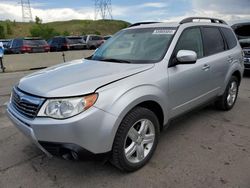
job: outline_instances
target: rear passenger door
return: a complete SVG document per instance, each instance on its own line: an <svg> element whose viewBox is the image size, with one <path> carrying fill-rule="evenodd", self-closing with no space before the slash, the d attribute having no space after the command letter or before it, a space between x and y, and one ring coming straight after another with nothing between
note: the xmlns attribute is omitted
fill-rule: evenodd
<svg viewBox="0 0 250 188"><path fill-rule="evenodd" d="M203 58L203 62L209 65L209 69L210 75L209 79L212 87L211 89L211 93L215 96L217 95L224 84L224 80L229 66L227 59L228 54L225 52L226 48L225 42L219 27L209 26L205 26L203 27L202 28L202 32L204 47L204 53L205 57Z"/></svg>
<svg viewBox="0 0 250 188"><path fill-rule="evenodd" d="M209 93L211 89L210 76L209 69L207 64L203 62L204 53L203 48L203 43L200 28L198 27L192 27L184 30L181 35L177 43L174 51L172 57L173 62L179 50L191 50L197 52L197 62L194 64L179 64L175 66L168 68L169 82L169 90L168 92L170 108L171 108L171 117L178 115L200 104L209 99Z"/></svg>

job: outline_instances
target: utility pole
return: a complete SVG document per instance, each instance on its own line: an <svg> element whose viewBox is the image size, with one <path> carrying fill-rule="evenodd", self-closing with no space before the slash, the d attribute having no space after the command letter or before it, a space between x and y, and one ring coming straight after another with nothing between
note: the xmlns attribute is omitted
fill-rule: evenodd
<svg viewBox="0 0 250 188"><path fill-rule="evenodd" d="M95 20L98 19L98 16L101 16L101 19L113 19L112 14L112 9L111 0L95 0Z"/></svg>
<svg viewBox="0 0 250 188"><path fill-rule="evenodd" d="M33 21L31 9L30 2L29 0L21 0L22 14L22 21L24 22L28 22Z"/></svg>

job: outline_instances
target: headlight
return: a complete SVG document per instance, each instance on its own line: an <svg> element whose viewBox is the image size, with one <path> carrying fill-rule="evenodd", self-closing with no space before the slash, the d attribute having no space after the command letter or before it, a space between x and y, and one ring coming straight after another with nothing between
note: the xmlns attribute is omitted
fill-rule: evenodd
<svg viewBox="0 0 250 188"><path fill-rule="evenodd" d="M66 98L54 99L48 99L44 104L40 110L38 114L38 116L44 116L53 118L58 119L63 119L71 117L76 115L86 110L92 106L93 106L97 99L98 94L93 94L91 95L90 95L82 97Z"/></svg>

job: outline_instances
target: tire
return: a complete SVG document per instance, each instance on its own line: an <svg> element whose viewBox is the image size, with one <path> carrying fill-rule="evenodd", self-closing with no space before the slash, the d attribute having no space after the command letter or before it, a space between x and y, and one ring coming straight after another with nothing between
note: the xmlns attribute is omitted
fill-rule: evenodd
<svg viewBox="0 0 250 188"><path fill-rule="evenodd" d="M229 81L229 82L223 95L219 97L217 101L215 103L216 108L220 110L227 111L231 110L235 104L235 103L237 99L239 87L239 81L237 77L233 75ZM234 98L230 99L232 100L231 102L228 100L229 96L230 95L235 95ZM236 86L234 89L234 92L232 92L232 85L233 83L237 85ZM231 87L231 90L230 89ZM231 94L230 93L231 91Z"/></svg>
<svg viewBox="0 0 250 188"><path fill-rule="evenodd" d="M149 161L153 154L157 146L159 134L159 122L157 116L153 112L146 108L140 107L136 107L125 116L120 125L117 131L113 145L112 156L110 162L115 166L121 170L129 172L136 171L142 167ZM130 138L133 137L133 139Z"/></svg>

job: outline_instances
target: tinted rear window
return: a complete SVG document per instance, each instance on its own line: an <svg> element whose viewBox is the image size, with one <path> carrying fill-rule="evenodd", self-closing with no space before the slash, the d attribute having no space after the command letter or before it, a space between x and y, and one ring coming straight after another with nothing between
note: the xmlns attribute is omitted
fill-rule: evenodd
<svg viewBox="0 0 250 188"><path fill-rule="evenodd" d="M24 40L24 45L28 45L32 46L37 45L47 45L47 42L44 40L33 40L35 39L28 40L30 39L26 40L28 39Z"/></svg>
<svg viewBox="0 0 250 188"><path fill-rule="evenodd" d="M235 36L231 30L227 28L221 28L221 30L225 38L229 49L230 49L234 48L237 44L237 40L236 40Z"/></svg>
<svg viewBox="0 0 250 188"><path fill-rule="evenodd" d="M66 41L65 42L66 39L61 37L57 37L53 39L53 42L56 43L65 43Z"/></svg>
<svg viewBox="0 0 250 188"><path fill-rule="evenodd" d="M92 40L102 40L102 37L98 36L92 36Z"/></svg>
<svg viewBox="0 0 250 188"><path fill-rule="evenodd" d="M203 35L204 47L206 56L212 55L221 52L225 50L225 48L224 41L219 29L215 27L204 27L203 30Z"/></svg>
<svg viewBox="0 0 250 188"><path fill-rule="evenodd" d="M73 44L75 44L84 43L83 39L80 37L68 37L67 39L68 43Z"/></svg>

